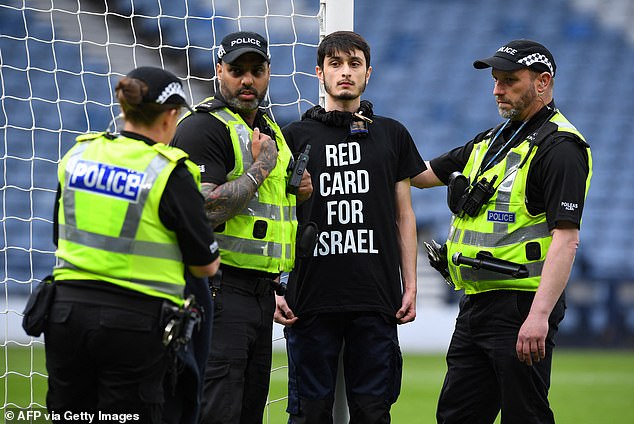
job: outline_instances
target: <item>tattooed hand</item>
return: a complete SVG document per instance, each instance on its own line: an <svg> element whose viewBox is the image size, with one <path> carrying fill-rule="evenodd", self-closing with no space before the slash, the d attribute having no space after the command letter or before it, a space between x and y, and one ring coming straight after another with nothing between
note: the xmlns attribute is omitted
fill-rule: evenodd
<svg viewBox="0 0 634 424"><path fill-rule="evenodd" d="M267 135L263 134L256 128L253 132L252 139L252 153L254 161L250 168L238 178L220 185L208 183L203 183L201 189L203 195L205 199L205 207L207 216L211 223L215 227L233 217L245 208L249 201L256 193L258 188L268 176L276 164L278 152L275 141Z"/></svg>
<svg viewBox="0 0 634 424"><path fill-rule="evenodd" d="M263 180L270 172L274 167L276 163L278 151L275 141L269 136L260 132L258 128L254 128L252 135L252 141L251 150L255 166L255 162L260 162L258 167L264 174L262 179L256 178L261 185Z"/></svg>

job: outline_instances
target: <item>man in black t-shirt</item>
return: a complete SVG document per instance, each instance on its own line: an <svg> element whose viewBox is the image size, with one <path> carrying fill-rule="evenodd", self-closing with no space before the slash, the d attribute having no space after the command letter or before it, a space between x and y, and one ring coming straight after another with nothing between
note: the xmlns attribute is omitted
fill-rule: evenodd
<svg viewBox="0 0 634 424"><path fill-rule="evenodd" d="M389 423L391 405L396 401L400 390L402 360L397 335L397 325L413 321L416 313L416 224L411 202L409 178L423 171L425 166L408 131L398 121L373 114L371 103L360 99L371 73L369 46L363 38L353 32L341 31L326 36L318 48L317 77L324 83L326 94L325 108L317 106L307 111L301 120L284 128L284 135L293 152L302 152L310 144L310 157L307 168L312 178L313 196L298 207L299 228L309 228L312 222L318 227L315 246L297 253L301 257L290 276L286 298L279 296L275 320L285 325L289 365L289 398L287 411L290 415L290 423L331 423L339 352L344 344L343 361L351 423Z"/></svg>
<svg viewBox="0 0 634 424"><path fill-rule="evenodd" d="M563 319L565 306L563 293L569 277L579 239L578 235L584 202L591 178L592 160L589 147L580 133L556 108L552 97L556 66L552 54L541 44L528 40L515 40L499 48L492 57L473 62L476 69L492 68L494 94L500 115L507 121L495 128L482 132L471 141L431 161L426 171L412 179L412 184L420 188L447 184L449 188L448 202L453 216L446 245L437 251L439 258L430 253L430 263L459 289L464 289L455 329L447 355L447 372L437 408L437 423L493 423L501 409L502 421L516 423L555 423L548 401L552 355L558 324Z"/></svg>

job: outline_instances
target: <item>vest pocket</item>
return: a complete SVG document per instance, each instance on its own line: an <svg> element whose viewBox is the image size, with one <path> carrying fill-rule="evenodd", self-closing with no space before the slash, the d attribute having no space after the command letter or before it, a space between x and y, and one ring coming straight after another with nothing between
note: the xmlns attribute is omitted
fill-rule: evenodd
<svg viewBox="0 0 634 424"><path fill-rule="evenodd" d="M72 310L72 304L68 303L56 302L52 304L48 319L48 321L52 323L61 324L67 322L71 314Z"/></svg>

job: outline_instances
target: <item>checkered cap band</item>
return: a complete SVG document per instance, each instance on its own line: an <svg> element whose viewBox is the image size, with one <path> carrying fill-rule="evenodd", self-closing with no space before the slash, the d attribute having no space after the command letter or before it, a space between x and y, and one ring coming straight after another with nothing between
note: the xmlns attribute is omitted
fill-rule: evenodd
<svg viewBox="0 0 634 424"><path fill-rule="evenodd" d="M519 63L525 65L527 68L536 63L541 63L547 66L550 71L551 75L555 75L554 74L553 66L546 56L540 53L533 53L517 61Z"/></svg>

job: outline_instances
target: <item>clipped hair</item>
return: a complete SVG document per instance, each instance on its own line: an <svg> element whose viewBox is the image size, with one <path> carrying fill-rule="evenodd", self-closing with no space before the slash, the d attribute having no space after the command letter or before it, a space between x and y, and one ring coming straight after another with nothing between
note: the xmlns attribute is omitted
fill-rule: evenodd
<svg viewBox="0 0 634 424"><path fill-rule="evenodd" d="M326 56L332 56L339 52L351 54L356 50L360 50L364 54L366 62L366 68L369 68L371 55L370 54L370 47L366 40L360 35L352 31L336 31L326 36L320 43L317 50L317 63L320 68L323 68L323 64Z"/></svg>

